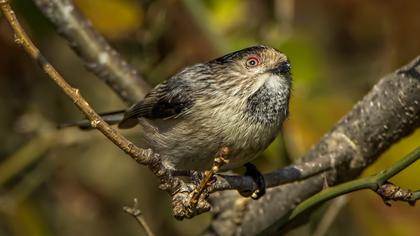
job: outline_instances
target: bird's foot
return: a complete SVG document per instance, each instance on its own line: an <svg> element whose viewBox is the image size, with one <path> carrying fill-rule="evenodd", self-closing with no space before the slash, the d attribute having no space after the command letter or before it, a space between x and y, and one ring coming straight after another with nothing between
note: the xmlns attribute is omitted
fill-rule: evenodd
<svg viewBox="0 0 420 236"><path fill-rule="evenodd" d="M257 186L257 189L253 192L250 195L252 199L256 200L263 196L265 194L266 190L266 185L264 177L258 170L255 165L254 165L250 163L246 163L245 166L246 169L245 176L249 176L253 179Z"/></svg>
<svg viewBox="0 0 420 236"><path fill-rule="evenodd" d="M199 172L192 172L192 181L196 184L196 188L193 190L191 194L190 205L191 208L195 208L200 197L207 188L213 183L215 178L214 179L215 174L219 171L221 167L227 163L228 163L228 161L227 157L229 153L229 149L227 147L223 147L219 152L214 159L213 167L209 170L204 171L203 173Z"/></svg>

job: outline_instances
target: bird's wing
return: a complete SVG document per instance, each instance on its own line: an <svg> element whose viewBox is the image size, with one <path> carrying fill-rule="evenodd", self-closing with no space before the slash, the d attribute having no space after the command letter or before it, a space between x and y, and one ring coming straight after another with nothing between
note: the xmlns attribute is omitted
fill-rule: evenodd
<svg viewBox="0 0 420 236"><path fill-rule="evenodd" d="M154 88L143 100L135 104L126 111L123 119L119 124L119 128L130 128L134 126L138 123L138 118L144 117L150 119L165 119L177 117L191 107L192 107L194 101L191 97L191 89L188 82L178 77L173 77Z"/></svg>

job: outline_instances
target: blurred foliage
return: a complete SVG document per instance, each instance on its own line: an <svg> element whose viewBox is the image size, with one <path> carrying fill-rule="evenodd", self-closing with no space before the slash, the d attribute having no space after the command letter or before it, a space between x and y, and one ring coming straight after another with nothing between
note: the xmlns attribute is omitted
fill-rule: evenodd
<svg viewBox="0 0 420 236"><path fill-rule="evenodd" d="M138 1L134 0L109 0L105 1L101 0L75 0L74 2L85 15L85 16L89 18L94 26L98 30L110 39L115 40L121 37L127 37L132 32L140 28L143 22L143 9Z"/></svg>
<svg viewBox="0 0 420 236"><path fill-rule="evenodd" d="M164 80L184 66L207 60L231 51L255 44L265 44L278 48L289 56L293 66L294 84L290 116L284 127L283 133L256 162L260 169L267 171L280 167L301 156L353 106L382 76L407 62L420 53L420 14L420 1L410 0L399 1L295 0L204 0L75 0L76 4L98 30L153 84ZM13 43L12 34L0 16L0 133L0 168L14 168L1 173L5 182L0 187L0 235L142 235L142 231L133 219L120 210L123 205L131 205L133 197L138 197L140 206L146 219L157 235L196 235L204 229L210 220L208 214L180 222L172 218L167 195L157 190L157 181L148 171L128 158L97 132L83 132L76 130L56 131L53 127L58 123L80 118L80 114L68 100ZM37 44L70 83L77 87L92 105L99 111L119 109L125 106L104 84L86 71L80 61L30 1L14 0L18 16ZM377 196L369 192L350 194L350 199L326 235L414 235L420 231L420 209L398 203L391 208L385 206ZM420 144L420 130L396 144L363 174L372 174L387 167ZM419 189L418 174L420 162L396 176L394 181L405 188ZM290 235L309 235L323 217L324 208L312 216L312 223L293 231ZM136 141L138 130L123 132Z"/></svg>

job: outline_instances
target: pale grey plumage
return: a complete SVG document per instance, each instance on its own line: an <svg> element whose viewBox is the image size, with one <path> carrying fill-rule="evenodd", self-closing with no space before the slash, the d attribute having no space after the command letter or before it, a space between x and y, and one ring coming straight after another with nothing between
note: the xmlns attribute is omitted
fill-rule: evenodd
<svg viewBox="0 0 420 236"><path fill-rule="evenodd" d="M237 51L208 62L187 67L167 80L157 86L142 100L125 111L122 122L118 112L106 113L104 119L110 123L119 123L119 128L130 128L140 123L143 129L144 138L143 147L151 148L162 157L163 162L169 169L184 170L205 170L210 168L218 151L222 147L229 147L231 152L229 156L230 162L222 168L223 170L236 168L250 161L260 154L274 139L279 132L282 124L288 113L288 108L291 86L290 65L285 55L271 47L261 46L255 46ZM82 128L88 128L90 124L87 120L62 126L77 125Z"/></svg>
<svg viewBox="0 0 420 236"><path fill-rule="evenodd" d="M211 167L216 153L221 147L226 146L230 148L230 162L222 168L229 169L238 167L252 160L266 148L274 139L280 130L282 124L287 115L291 84L290 71L290 65L285 55L272 48L264 46L257 46L241 50L203 64L198 64L188 67L164 82L156 86L145 99L132 107L126 112L124 120L120 123L120 127L130 127L139 122L144 130L145 145L161 155L164 163L169 169L204 170ZM249 57L256 57L262 61L256 66L248 65Z"/></svg>

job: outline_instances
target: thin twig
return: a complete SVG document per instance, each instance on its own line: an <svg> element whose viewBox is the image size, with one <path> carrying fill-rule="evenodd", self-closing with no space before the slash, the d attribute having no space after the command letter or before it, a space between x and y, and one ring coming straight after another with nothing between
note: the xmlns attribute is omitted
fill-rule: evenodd
<svg viewBox="0 0 420 236"><path fill-rule="evenodd" d="M86 116L91 122L92 126L100 131L109 139L138 162L146 165L151 163L154 155L152 151L138 148L132 143L107 124L90 106L80 94L78 89L71 87L40 52L30 39L19 23L14 13L9 4L9 0L0 0L0 4L2 12L12 28L15 34L15 42L23 47L24 50L29 54L31 58L38 62L43 71L52 79Z"/></svg>
<svg viewBox="0 0 420 236"><path fill-rule="evenodd" d="M415 204L419 199L420 201L420 190L416 190L418 191L413 191L409 200L408 201L410 205L415 206Z"/></svg>
<svg viewBox="0 0 420 236"><path fill-rule="evenodd" d="M141 210L138 207L138 202L137 198L134 198L134 204L132 207L124 206L123 209L124 211L135 218L136 220L144 230L147 236L154 236L154 235L147 223L143 217Z"/></svg>
<svg viewBox="0 0 420 236"><path fill-rule="evenodd" d="M229 148L225 147L220 150L220 151L216 156L215 160L214 158L214 163L211 169L212 170L206 171L204 172L204 176L199 185L193 190L192 195L190 202L190 206L191 208L195 208L201 195L205 189L209 188L209 183L215 174L219 171L221 167L227 163L228 163L228 161L227 157L229 153Z"/></svg>
<svg viewBox="0 0 420 236"><path fill-rule="evenodd" d="M161 178L162 188L172 195L178 191L183 185L182 181L177 178L171 178L167 170L161 162L159 156L149 149L142 149L138 147L121 135L114 129L107 124L90 106L80 94L78 89L71 87L40 52L30 39L19 23L10 5L8 0L0 0L1 11L13 30L15 37L15 42L23 47L24 50L29 54L31 58L38 62L38 63L43 70L56 84L73 102L91 122L91 126L97 129L116 145L130 156L137 162L143 165L147 165L157 177Z"/></svg>
<svg viewBox="0 0 420 236"><path fill-rule="evenodd" d="M409 62L393 72L383 76L365 96L328 132L298 161L303 162L311 161L314 168L317 168L317 162L327 163L325 159L330 161L328 170L300 181L275 187L268 190L262 200L249 202L245 211L235 207L239 194L234 195L222 193L213 196L222 196L223 198L211 199L212 204L217 208L210 225L205 232L206 235L256 235L282 217L289 214L298 204L322 190L326 179L330 187L356 177L367 167L380 157L382 153L403 138L408 136L420 127L420 55ZM239 221L228 216L239 214L242 216ZM294 227L287 228L281 228L282 233ZM269 232L273 234L282 234L278 232Z"/></svg>
<svg viewBox="0 0 420 236"><path fill-rule="evenodd" d="M419 159L420 159L420 146L404 158L386 170L383 171L374 176L366 177L351 181L332 187L326 189L305 200L295 208L288 214L280 219L274 224L261 233L261 235L265 235L273 230L273 228L280 229L291 222L304 213L316 206L324 202L344 194L364 189L369 189L377 193L387 201L394 200L405 201L413 205L417 199L413 199L411 196L411 192L407 193L402 197L394 191L390 194L385 193L377 190L388 188L382 185L387 184L387 180L399 173L402 170L406 168Z"/></svg>
<svg viewBox="0 0 420 236"><path fill-rule="evenodd" d="M205 198L200 198L195 204L195 208L191 210L189 199L190 194L195 187L193 184L187 184L180 179L172 176L169 170L162 163L158 154L149 149L143 149L138 147L111 127L95 112L80 94L78 89L72 87L64 79L46 59L39 50L33 43L19 23L10 5L8 0L0 0L1 11L11 27L15 36L15 42L22 47L29 55L33 59L37 62L42 69L55 83L73 102L86 117L90 122L92 127L97 129L117 146L125 152L137 162L140 164L148 166L151 171L160 179L160 184L159 188L167 192L172 198L172 206L174 216L179 219L190 218L196 215L210 210L210 205Z"/></svg>
<svg viewBox="0 0 420 236"><path fill-rule="evenodd" d="M88 22L77 10L70 0L47 1L43 0L34 0L37 5L56 26L62 34L66 37L82 56L87 58L88 64L92 64L88 60L97 60L101 52L105 51L109 56L116 55L116 51L109 52L109 45L102 44L106 41L92 28ZM306 178L327 170L331 168L331 163L327 158L323 161L307 162L296 164L290 166L264 175L266 181L267 187L272 187ZM217 181L212 188L212 192L231 189L236 189L240 191L249 191L253 192L257 187L251 177L241 176L226 176L222 175L217 178ZM104 67L110 67L110 70L115 69L118 76L114 75L114 77L126 77L128 76L121 72L129 70L125 68L112 67L119 64L127 65L125 62L116 62L110 57L111 64L105 64ZM126 146L122 149L130 152L127 147L133 147L132 153L135 148L132 143L128 143L122 140L118 141ZM47 61L37 52L32 57L42 63ZM186 0L185 4L195 9L204 7ZM99 119L94 118L92 124L98 123L98 129L100 129L104 122L98 122ZM117 54L116 61L122 60ZM127 84L128 87L134 89L131 84ZM78 91L70 87L68 92L72 93L71 89ZM136 99L139 96L133 95L132 98ZM83 101L79 98L75 98L76 101ZM101 75L108 75L104 71ZM138 156L139 149L134 156ZM56 71L51 73L59 75ZM52 70L52 65L48 65ZM111 139L114 143L117 141ZM32 43L31 47L35 48ZM39 54L39 59L36 55ZM122 91L116 91L117 93ZM144 164L144 162L139 163Z"/></svg>
<svg viewBox="0 0 420 236"><path fill-rule="evenodd" d="M50 156L45 159L40 160L35 167L31 170L25 173L24 178L18 182L14 183L13 187L9 189L0 195L0 211L5 213L12 214L16 212L16 208L20 206L33 192L53 174L54 170L66 160L62 158L58 158L52 161ZM0 189L2 189L3 185L0 185ZM20 173L18 172L13 174Z"/></svg>
<svg viewBox="0 0 420 236"><path fill-rule="evenodd" d="M87 69L103 80L125 101L130 105L140 100L147 93L150 88L148 84L143 80L136 70L129 65L109 44L100 33L95 30L89 21L80 13L71 0L34 0L34 2L49 20L54 24L61 36L63 36L74 50L84 62Z"/></svg>
<svg viewBox="0 0 420 236"><path fill-rule="evenodd" d="M160 188L166 191L171 195L174 214L174 216L180 219L187 217L190 218L196 215L209 210L210 206L205 198L199 198L198 202L194 202L196 208L192 210L188 199L190 199L188 196L195 187L191 184L187 184L178 178L173 178L167 169L163 165L158 154L149 149L143 149L138 147L121 135L114 129L107 124L90 106L80 94L78 89L74 88L67 83L64 79L46 59L40 52L27 35L19 23L7 0L0 0L1 9L6 19L12 28L15 34L15 42L23 47L23 48L40 66L43 70L62 90L85 115L90 122L92 127L97 129L116 145L140 164L148 166L155 175L160 179L161 183ZM253 181L241 181L238 177L227 177L236 181L231 187L227 181L224 185L217 185L221 186L220 190L227 189L232 189L232 187L238 187L238 189L251 189L255 188ZM303 175L297 174L297 179ZM297 180L290 177L288 180ZM248 178L243 179L248 180Z"/></svg>
<svg viewBox="0 0 420 236"><path fill-rule="evenodd" d="M348 196L344 195L341 196L333 200L324 214L323 214L322 218L313 233L312 236L323 236L327 234L329 228L333 225L334 221L343 208L348 202Z"/></svg>
<svg viewBox="0 0 420 236"><path fill-rule="evenodd" d="M387 206L391 206L391 201L404 201L409 203L409 204L414 206L416 202L416 200L412 199L413 192L411 190L402 188L390 182L386 182L377 188L376 193L380 196L381 196L384 202Z"/></svg>
<svg viewBox="0 0 420 236"><path fill-rule="evenodd" d="M0 164L0 188L9 180L21 172L24 168L38 160L46 150L50 147L55 144L58 136L58 132L40 132L26 144L22 146L19 150L9 157L5 158Z"/></svg>
<svg viewBox="0 0 420 236"><path fill-rule="evenodd" d="M120 135L103 121L80 95L76 89L67 84L54 68L45 59L29 39L17 21L12 10L7 0L0 0L1 8L5 17L11 25L16 35L16 43L20 44L31 57L39 63L42 68L70 98L87 117L91 122L92 126L98 129L107 137L119 147L127 153L140 164L148 165L154 174L159 177L162 183L160 187L168 192L172 197L172 201L174 209L174 214L180 218L185 217L189 217L183 215L184 200L188 198L183 196L191 192L191 185L187 185L177 178L171 178L169 173L163 166L158 155L149 150L142 149L137 147L132 143ZM364 155L360 155L352 161L352 165L358 165L363 166L361 162ZM198 204L197 214L208 209L206 203L202 201L202 205ZM372 157L387 147L387 145L383 145L368 157ZM326 167L331 168L338 166L337 162L333 164L329 163ZM354 145L353 141L344 135L344 139L352 141L348 145ZM345 160L341 157L339 161L347 162L352 158ZM230 189L235 187L228 186L223 189ZM401 71L409 76L408 72ZM393 140L401 137L395 136ZM383 129L389 129L385 125ZM248 178L244 178L248 184ZM411 114L410 110L405 113ZM182 205L179 208L177 204ZM329 161L329 158L324 159ZM412 110L415 111L414 107Z"/></svg>

